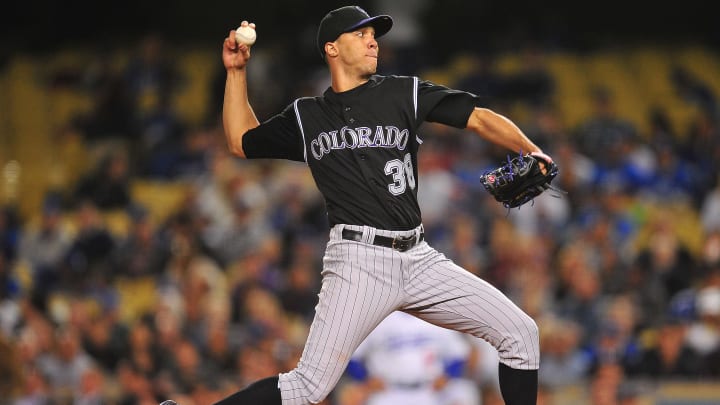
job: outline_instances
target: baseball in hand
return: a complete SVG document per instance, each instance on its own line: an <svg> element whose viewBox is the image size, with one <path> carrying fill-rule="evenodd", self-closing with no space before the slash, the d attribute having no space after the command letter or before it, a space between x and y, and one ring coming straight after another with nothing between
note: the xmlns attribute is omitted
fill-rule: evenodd
<svg viewBox="0 0 720 405"><path fill-rule="evenodd" d="M256 33L255 29L247 25L243 25L238 27L235 34L237 42L250 46L254 44L256 40Z"/></svg>

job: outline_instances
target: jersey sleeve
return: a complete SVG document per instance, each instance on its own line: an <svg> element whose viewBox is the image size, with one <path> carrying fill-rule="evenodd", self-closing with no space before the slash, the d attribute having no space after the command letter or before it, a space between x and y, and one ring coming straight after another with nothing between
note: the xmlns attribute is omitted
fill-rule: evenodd
<svg viewBox="0 0 720 405"><path fill-rule="evenodd" d="M453 89L427 81L420 80L418 84L418 103L417 116L419 120L424 121L441 123L458 128L465 128L469 117L474 108L479 102L478 97L471 93Z"/></svg>
<svg viewBox="0 0 720 405"><path fill-rule="evenodd" d="M280 113L272 117L257 127L246 132L243 137L242 142L243 150L247 158L252 159L265 158L280 159L284 159L296 161L304 161L304 148L301 134L296 121L293 105L292 104Z"/></svg>

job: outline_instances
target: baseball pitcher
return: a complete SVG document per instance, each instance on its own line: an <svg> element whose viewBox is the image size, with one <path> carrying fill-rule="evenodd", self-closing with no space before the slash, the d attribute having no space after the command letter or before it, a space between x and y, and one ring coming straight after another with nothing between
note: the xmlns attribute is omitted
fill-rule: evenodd
<svg viewBox="0 0 720 405"><path fill-rule="evenodd" d="M497 288L455 264L426 242L418 201L417 156L422 140L418 129L426 121L464 128L514 153L532 153L553 162L507 118L479 105L477 96L410 76L383 76L376 73L379 54L378 39L392 28L393 20L385 14L372 17L360 7L347 6L329 12L320 22L317 34L317 51L329 68L332 84L322 95L295 99L281 112L261 122L252 109L247 92L247 67L251 57L251 47L237 40L233 29L222 46L222 58L227 72L223 111L223 124L230 152L244 159L272 158L305 162L325 200L330 227L322 271L322 283L316 312L301 359L294 370L260 380L217 403L223 405L271 404L302 405L319 403L334 389L359 344L390 313L399 310L439 326L467 333L492 344L498 350L500 387L505 402L510 405L535 405L540 351L537 324ZM243 22L242 27L254 25Z"/></svg>

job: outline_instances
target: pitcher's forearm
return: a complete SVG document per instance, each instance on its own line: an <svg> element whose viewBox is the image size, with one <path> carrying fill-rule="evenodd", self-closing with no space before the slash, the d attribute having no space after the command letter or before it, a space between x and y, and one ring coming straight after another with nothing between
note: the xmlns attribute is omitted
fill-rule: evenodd
<svg viewBox="0 0 720 405"><path fill-rule="evenodd" d="M223 126L229 150L234 154L240 157L246 157L242 148L242 137L249 130L258 126L259 122L249 102L247 89L246 74L245 69L230 69L227 73L223 106Z"/></svg>
<svg viewBox="0 0 720 405"><path fill-rule="evenodd" d="M531 153L532 152L539 152L542 150L535 144L511 121L505 117L490 110L481 108L476 108L469 118L467 128L471 130L490 142L504 147L515 152Z"/></svg>

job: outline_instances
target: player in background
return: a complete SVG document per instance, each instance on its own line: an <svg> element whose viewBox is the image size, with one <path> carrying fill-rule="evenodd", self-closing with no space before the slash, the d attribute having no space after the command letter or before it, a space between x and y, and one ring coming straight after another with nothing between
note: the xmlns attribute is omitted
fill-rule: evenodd
<svg viewBox="0 0 720 405"><path fill-rule="evenodd" d="M438 327L403 312L397 311L392 313L380 323L360 345L350 360L347 373L353 380L361 383L367 397L366 405L391 405L402 404L425 405L479 405L479 394L476 384L465 377L467 362L471 352L471 346L460 332Z"/></svg>
<svg viewBox="0 0 720 405"><path fill-rule="evenodd" d="M227 73L223 109L223 123L229 150L240 158L301 160L307 164L326 205L330 232L323 263L320 297L301 358L294 370L262 379L218 402L218 405L314 405L326 398L338 383L357 347L384 318L397 309L436 325L460 331L492 343L499 353L498 375L501 392L507 405L536 405L540 353L537 323L498 289L449 260L426 242L417 195L417 154L422 141L419 130L423 122L435 122L474 132L485 140L516 153L535 153L551 161L511 120L479 105L478 96L410 76L384 76L376 74L379 54L378 39L392 28L392 17L385 15L371 17L358 6L345 6L330 12L321 20L317 34L317 50L329 68L332 84L321 96L296 99L280 113L261 122L250 105L247 86L250 48L236 41L233 29L223 43L222 56Z"/></svg>

